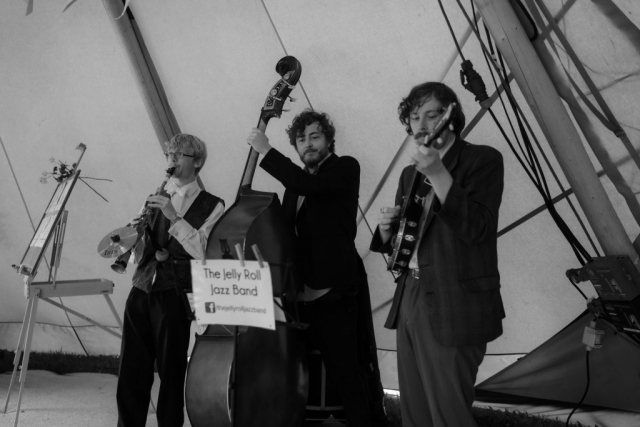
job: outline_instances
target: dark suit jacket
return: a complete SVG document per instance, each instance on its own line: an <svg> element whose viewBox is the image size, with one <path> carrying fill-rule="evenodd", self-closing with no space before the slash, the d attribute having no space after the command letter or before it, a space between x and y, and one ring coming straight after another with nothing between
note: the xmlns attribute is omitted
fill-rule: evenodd
<svg viewBox="0 0 640 427"><path fill-rule="evenodd" d="M455 346L486 343L501 335L504 310L500 294L500 279L497 256L497 238L498 212L502 197L504 168L501 152L487 146L473 145L458 138L455 144L464 144L461 150L448 167L454 181L443 205L436 197L428 213L427 222L418 251L419 276L420 286L427 288L424 304L428 311L434 336L442 345ZM397 325L397 313L404 287L406 272L399 279L391 310L385 327L395 329ZM396 205L402 205L402 197L410 188L412 167L407 167L402 173L396 197ZM380 252L390 252L390 241L383 245L377 229L371 245L372 250Z"/></svg>
<svg viewBox="0 0 640 427"><path fill-rule="evenodd" d="M309 174L275 149L271 149L259 164L263 169L283 184L286 189L283 199L283 209L286 223L292 227L296 227L296 211L299 194L305 196L306 209L297 239L297 273L302 282L313 289L322 289L331 287L340 289L357 288L360 279L357 266L357 253L354 242L357 230L356 219L358 204L360 177L360 166L356 159L346 156L340 157L332 153L321 166L315 175Z"/></svg>

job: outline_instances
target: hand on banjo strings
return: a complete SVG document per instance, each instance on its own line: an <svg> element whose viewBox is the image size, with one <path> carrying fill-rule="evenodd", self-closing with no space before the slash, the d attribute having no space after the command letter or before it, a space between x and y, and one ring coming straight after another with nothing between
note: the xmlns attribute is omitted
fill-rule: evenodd
<svg viewBox="0 0 640 427"><path fill-rule="evenodd" d="M383 207L380 209L379 228L382 231L386 231L391 230L393 224L398 221L398 215L400 211L401 207L399 205L394 207Z"/></svg>

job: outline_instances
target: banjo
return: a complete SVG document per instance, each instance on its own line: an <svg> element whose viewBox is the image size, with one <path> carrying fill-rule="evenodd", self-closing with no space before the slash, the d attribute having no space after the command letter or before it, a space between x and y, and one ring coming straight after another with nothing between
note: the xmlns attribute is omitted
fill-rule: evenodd
<svg viewBox="0 0 640 427"><path fill-rule="evenodd" d="M403 202L398 217L399 227L392 239L392 252L387 265L387 270L401 273L407 269L413 252L418 240L418 231L425 196L419 194L419 190L425 186L431 186L426 177L415 169L413 173L412 183L408 192L403 198ZM440 149L444 146L444 142L439 137L443 129L449 124L455 103L451 103L448 107L432 132L425 136L421 145L428 147L433 145L433 148ZM422 136L417 133L414 137L418 139Z"/></svg>

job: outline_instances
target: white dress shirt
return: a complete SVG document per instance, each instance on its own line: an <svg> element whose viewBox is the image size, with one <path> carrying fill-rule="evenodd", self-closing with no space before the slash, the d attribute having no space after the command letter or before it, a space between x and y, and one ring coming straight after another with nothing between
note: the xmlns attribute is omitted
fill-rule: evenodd
<svg viewBox="0 0 640 427"><path fill-rule="evenodd" d="M213 227L224 212L224 207L223 203L218 203L212 212L199 229L195 229L184 219L175 222L168 230L170 236L176 239L191 256L196 260L204 258L205 250L209 235ZM178 216L183 217L202 190L199 186L196 180L179 188L174 181L170 180L165 189L170 196L172 204ZM140 244L136 246L134 254L136 262L139 262L142 256L144 245ZM144 211L144 205L143 207L140 212ZM163 215L161 211L158 215Z"/></svg>
<svg viewBox="0 0 640 427"><path fill-rule="evenodd" d="M197 260L204 258L204 253L210 232L217 221L221 217L224 212L224 207L223 203L218 203L212 212L199 229L193 228L187 221L183 220L176 221L168 230L169 234L174 237L193 258ZM202 190L196 180L179 188L172 179L167 186L166 190L171 197L172 204L178 216L183 217L187 212L199 194Z"/></svg>

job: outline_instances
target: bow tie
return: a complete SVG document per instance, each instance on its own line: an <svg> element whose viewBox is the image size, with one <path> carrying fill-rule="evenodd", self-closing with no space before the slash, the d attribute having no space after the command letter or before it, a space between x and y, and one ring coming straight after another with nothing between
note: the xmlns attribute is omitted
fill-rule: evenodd
<svg viewBox="0 0 640 427"><path fill-rule="evenodd" d="M175 194L181 197L185 197L187 193L187 188L183 187L179 187L173 183L171 183L170 188L166 191L172 195Z"/></svg>

